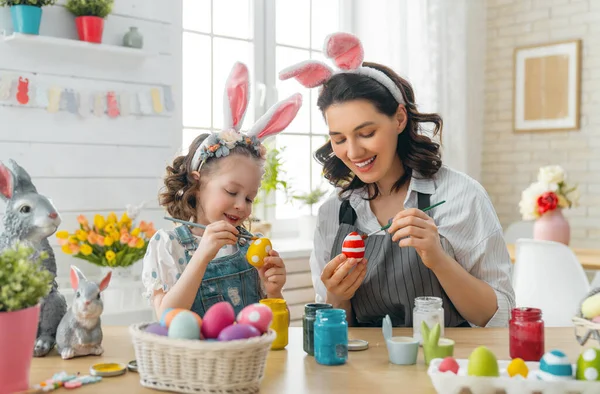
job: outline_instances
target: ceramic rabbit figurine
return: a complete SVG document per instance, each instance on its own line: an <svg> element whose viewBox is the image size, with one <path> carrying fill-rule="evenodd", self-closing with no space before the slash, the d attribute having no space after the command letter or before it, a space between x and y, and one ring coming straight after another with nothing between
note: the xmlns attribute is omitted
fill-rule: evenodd
<svg viewBox="0 0 600 394"><path fill-rule="evenodd" d="M52 288L48 295L42 299L37 336L34 351L34 356L39 357L44 356L52 350L55 344L56 331L60 321L66 312L67 306L65 299L58 291L58 286L55 279L57 271L55 257L47 238L56 231L61 222L60 216L51 201L46 197L38 193L28 173L14 161L10 158L8 167L0 162L0 198L6 203L6 207L3 221L4 232L0 234L0 250L11 247L18 241L34 248L37 253L46 252L48 256L43 262L43 267L53 275Z"/></svg>
<svg viewBox="0 0 600 394"><path fill-rule="evenodd" d="M430 361L436 358L444 358L449 356L453 356L454 344L453 340L446 338L440 338L441 328L439 323L436 323L432 330L430 329L426 322L422 320L421 325L421 331L423 339L423 347L424 357L426 365L429 365Z"/></svg>
<svg viewBox="0 0 600 394"><path fill-rule="evenodd" d="M88 280L76 266L71 266L70 279L75 294L71 306L60 322L56 338L58 352L64 360L79 356L94 355L100 355L104 352L101 344L103 337L100 316L103 311L103 303L100 293L108 287L111 277L111 271L97 284Z"/></svg>

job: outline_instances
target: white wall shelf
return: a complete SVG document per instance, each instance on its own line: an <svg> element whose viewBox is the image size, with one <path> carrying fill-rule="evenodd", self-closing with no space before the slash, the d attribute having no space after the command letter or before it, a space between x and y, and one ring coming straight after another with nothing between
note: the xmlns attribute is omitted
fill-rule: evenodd
<svg viewBox="0 0 600 394"><path fill-rule="evenodd" d="M86 59L88 55L99 55L105 58L120 59L143 60L150 57L159 55L143 49L132 48L121 46L91 43L72 39L47 36L20 34L22 33L13 33L2 37L3 41L15 47L20 47L38 52L60 52L61 54L65 52L70 52L77 55L80 59Z"/></svg>

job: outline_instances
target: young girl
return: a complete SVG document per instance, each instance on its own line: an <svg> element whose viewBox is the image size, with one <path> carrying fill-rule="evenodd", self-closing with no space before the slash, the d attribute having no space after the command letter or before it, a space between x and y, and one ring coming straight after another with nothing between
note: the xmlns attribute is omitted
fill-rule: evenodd
<svg viewBox="0 0 600 394"><path fill-rule="evenodd" d="M247 262L246 254L249 244L242 236L251 234L241 226L251 213L253 199L257 196L263 173L265 149L261 141L282 131L294 118L301 105L301 95L297 94L276 105L254 124L246 135L239 132L248 103L249 93L248 71L245 65L236 62L230 74L225 87L225 126L222 132L200 135L191 144L187 155L178 157L167 168L164 191L160 194L160 202L173 218L207 225L205 230L185 225L179 226L173 230L159 230L150 241L143 263L142 281L159 317L166 308L182 308L191 309L202 317L209 307L220 301L229 301L237 313L246 306L265 298L282 298L282 288L287 277L284 263L276 251L271 250L262 268L256 269Z"/></svg>
<svg viewBox="0 0 600 394"><path fill-rule="evenodd" d="M363 63L363 49L359 40L350 34L336 33L326 39L325 54L337 64L339 71L334 71L321 62L309 61L282 71L281 79L294 77L306 87L322 86L317 103L329 127L330 141L317 151L316 158L324 167L324 175L338 190L339 194L332 197L320 207L313 252L310 261L318 301L327 301L347 310L351 324L380 327L383 316L390 315L394 326L412 326L416 297L435 296L443 300L445 326L507 326L511 309L516 304L510 278L511 264L500 224L489 197L481 185L466 175L442 165L439 145L421 132L424 123L434 124L434 134L441 133L442 121L439 115L419 113L411 85L387 67L372 63ZM346 258L341 252L342 240L350 232L372 233L387 223L391 219L389 230L367 237L365 259ZM427 212L422 210L443 200L447 202Z"/></svg>

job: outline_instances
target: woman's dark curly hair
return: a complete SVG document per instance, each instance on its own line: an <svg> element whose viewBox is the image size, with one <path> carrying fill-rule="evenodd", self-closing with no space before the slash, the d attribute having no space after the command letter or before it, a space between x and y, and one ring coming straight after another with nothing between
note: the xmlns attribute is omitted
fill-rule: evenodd
<svg viewBox="0 0 600 394"><path fill-rule="evenodd" d="M442 118L437 114L427 114L419 113L417 109L413 90L409 82L397 75L394 71L380 64L364 62L363 66L379 70L387 75L400 89L403 95L408 118L405 130L398 135L397 146L396 150L404 168L404 174L394 185L391 191L397 191L411 178L413 170L417 170L423 177L430 178L440 169L441 165L440 145L429 137L420 133L423 123L434 123L433 136L440 134L440 142L443 123ZM388 89L371 77L354 73L341 73L333 76L324 84L318 99L317 104L323 115L331 105L356 100L367 100L381 113L391 117L397 113L398 103ZM315 158L323 167L323 175L333 186L341 188L340 195L366 186L333 152L330 140L316 151ZM376 184L371 184L369 190L369 200L377 197L380 192Z"/></svg>
<svg viewBox="0 0 600 394"><path fill-rule="evenodd" d="M187 154L176 157L171 165L167 166L164 181L164 185L159 195L159 202L173 218L189 221L195 219L197 212L197 193L199 189L200 183L192 174L191 164L194 154L203 141L209 136L209 133L204 133L195 138L190 145ZM232 149L229 154L236 154L254 158L261 160L260 155L255 150L243 145L239 145ZM201 178L209 175L216 170L218 159L214 157L210 157L202 166L201 171Z"/></svg>

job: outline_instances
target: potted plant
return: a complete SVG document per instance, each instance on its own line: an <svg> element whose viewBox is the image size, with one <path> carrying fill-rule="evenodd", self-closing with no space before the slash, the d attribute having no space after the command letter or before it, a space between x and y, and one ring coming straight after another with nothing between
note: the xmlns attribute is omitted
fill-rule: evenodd
<svg viewBox="0 0 600 394"><path fill-rule="evenodd" d="M134 218L124 212L119 220L116 213L112 212L106 217L96 214L92 223L83 215L78 216L79 228L73 233L63 230L56 233L57 240L63 252L76 258L82 259L101 267L104 274L111 270L116 281L127 280L132 276L130 268L144 257L150 239L156 231L153 224L142 221L137 225L134 224Z"/></svg>
<svg viewBox="0 0 600 394"><path fill-rule="evenodd" d="M14 32L35 35L39 35L39 31L42 14L42 7L55 4L56 0L0 0L0 6L6 6L10 7L10 10L13 27Z"/></svg>
<svg viewBox="0 0 600 394"><path fill-rule="evenodd" d="M52 275L42 267L42 261L48 257L44 252L34 256L34 249L17 243L14 247L5 249L0 254L0 390L0 394L24 391L29 388L29 371L33 354L38 326L40 310L40 300L48 294L51 289Z"/></svg>
<svg viewBox="0 0 600 394"><path fill-rule="evenodd" d="M570 187L566 184L567 177L563 167L556 165L540 167L538 174L538 179L522 192L521 200L519 204L520 210L523 220L535 220L534 227L534 239L547 240L569 244L570 240L570 227L568 222L561 211L578 205L579 195L577 186Z"/></svg>
<svg viewBox="0 0 600 394"><path fill-rule="evenodd" d="M80 40L93 43L101 43L104 26L104 20L112 11L114 0L68 0L65 5L66 9L74 15L78 34Z"/></svg>
<svg viewBox="0 0 600 394"><path fill-rule="evenodd" d="M273 195L277 190L282 191L287 199L290 189L288 184L283 178L285 171L283 168L282 154L285 148L268 147L265 162L265 173L262 179L260 193L255 199L253 203L253 215L250 219L251 223L251 231L261 233L269 238L272 225L264 219L268 207L274 205L268 202L273 199ZM262 208L260 213L258 207Z"/></svg>
<svg viewBox="0 0 600 394"><path fill-rule="evenodd" d="M313 239L317 221L317 217L313 213L313 205L318 203L327 193L327 191L323 189L320 186L308 193L300 194L293 196L292 198L299 201L310 208L310 213L307 215L303 215L298 218L299 239L306 239L311 240Z"/></svg>

